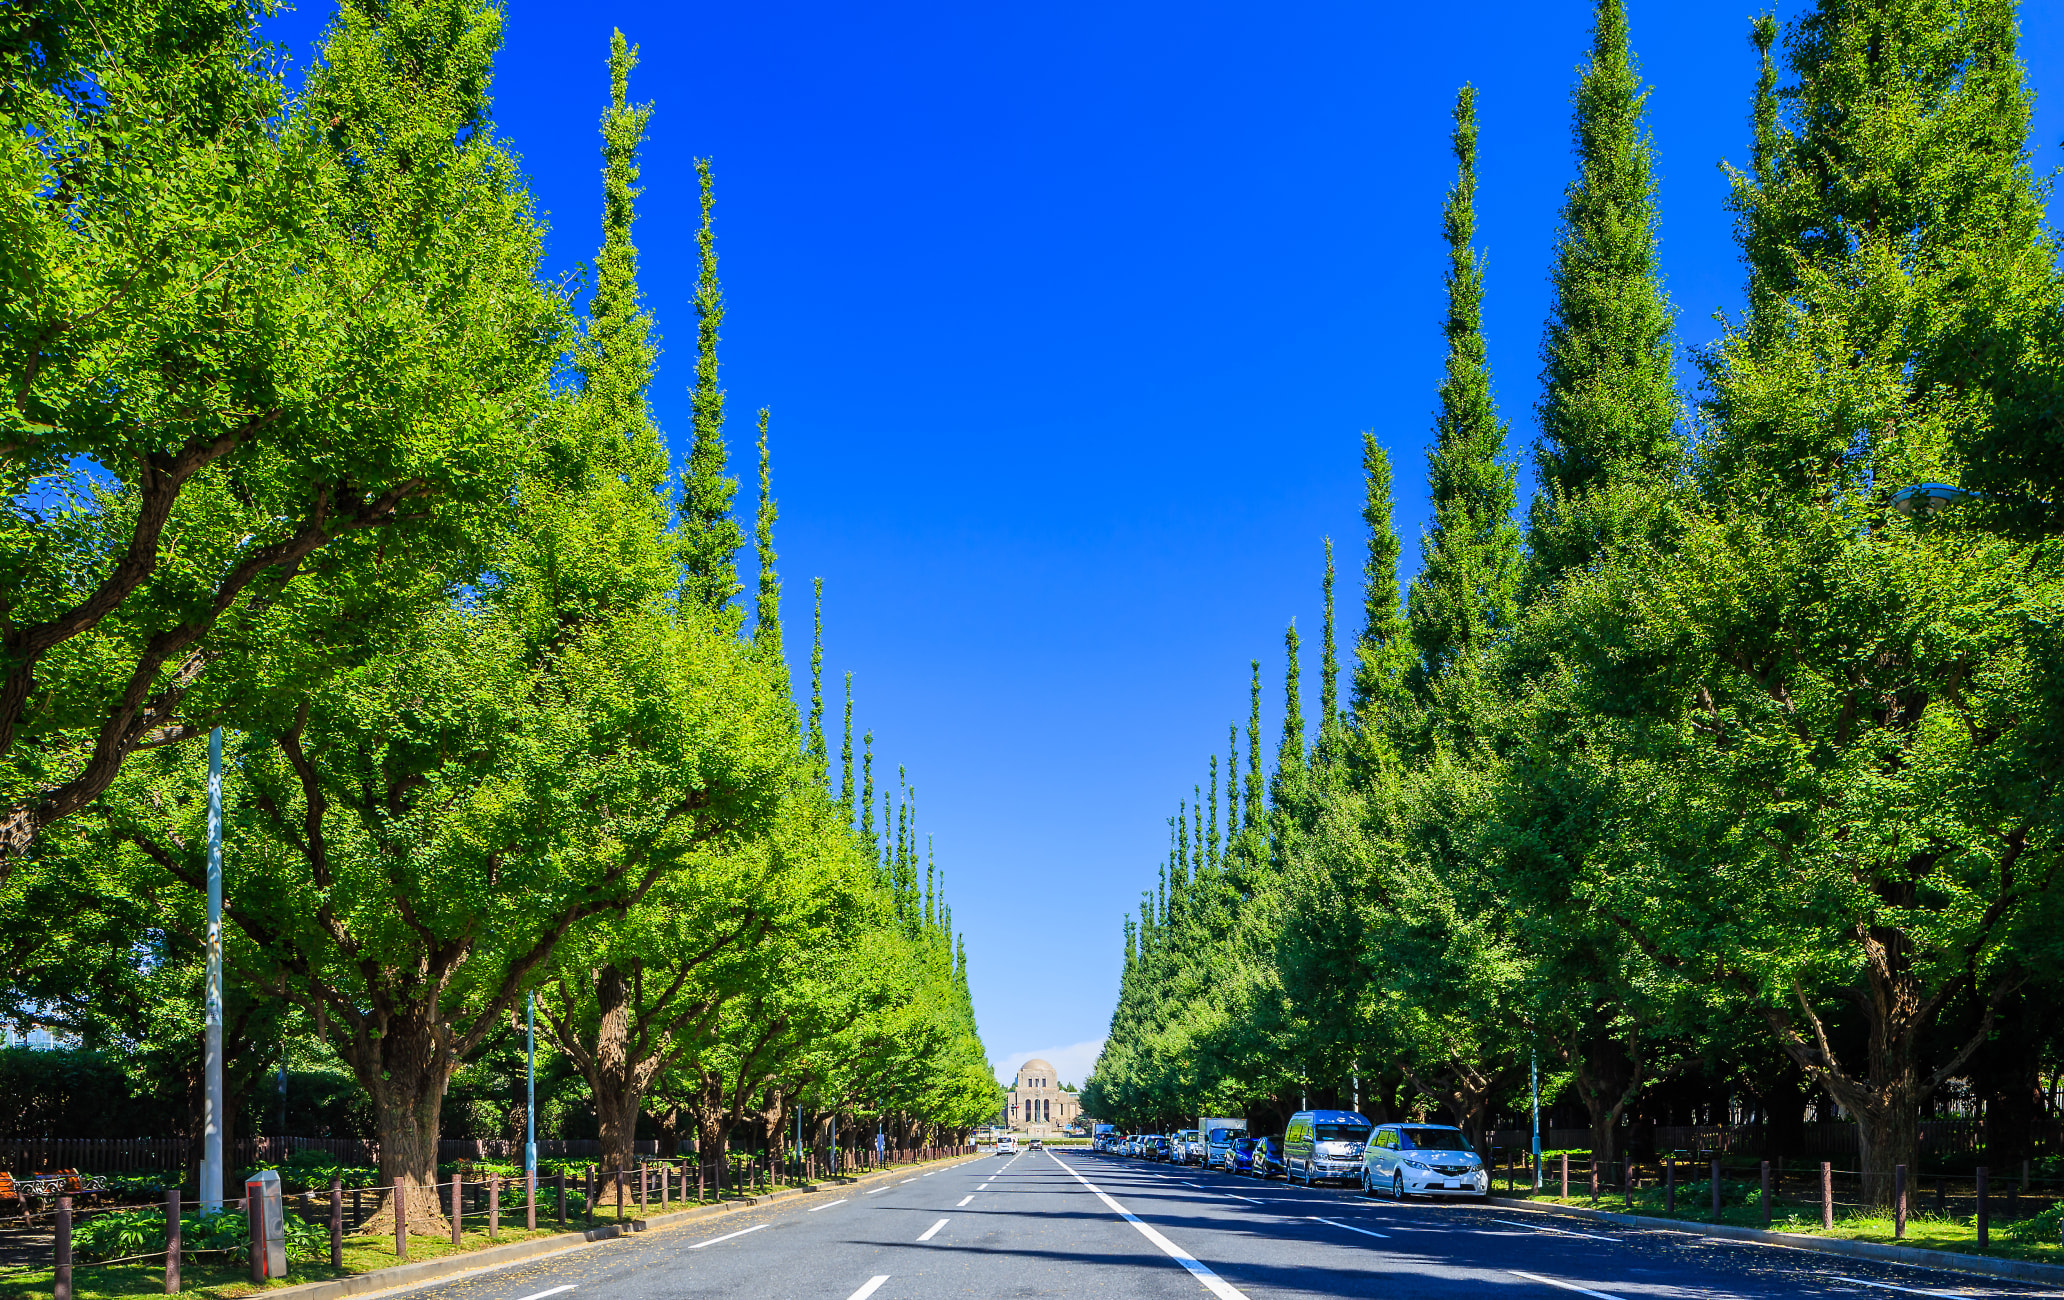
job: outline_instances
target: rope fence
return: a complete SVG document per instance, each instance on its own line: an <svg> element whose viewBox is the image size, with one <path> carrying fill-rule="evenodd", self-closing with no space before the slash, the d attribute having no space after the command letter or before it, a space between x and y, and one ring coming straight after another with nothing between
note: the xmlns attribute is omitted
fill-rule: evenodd
<svg viewBox="0 0 2064 1300"><path fill-rule="evenodd" d="M1824 1161L1804 1171L1770 1159L1745 1165L1714 1158L1701 1162L1676 1157L1573 1162L1569 1152L1543 1158L1538 1170L1531 1152L1509 1147L1492 1149L1489 1172L1492 1188L1502 1178L1509 1192L1540 1190L1565 1201L1587 1196L1597 1206L1616 1199L1623 1209L1650 1208L1659 1195L1664 1215L1685 1213L1723 1222L1729 1207L1758 1209L1762 1227L1769 1228L1778 1209L1818 1210L1821 1229L1833 1230L1839 1210L1849 1219L1893 1217L1893 1239L1905 1239L1909 1219L1925 1209L1939 1220L1969 1214L1981 1250L1989 1247L1993 1222L2030 1218L2064 1201L2064 1179L2034 1175L2031 1163L2024 1160L2017 1176L1999 1180L1987 1166L1977 1166L1968 1176L1944 1171L1922 1175L1901 1164L1891 1172L1888 1204L1865 1198L1868 1174Z"/></svg>
<svg viewBox="0 0 2064 1300"><path fill-rule="evenodd" d="M467 1219L476 1220L490 1242L498 1239L510 1212L521 1207L525 1232L538 1230L540 1201L547 1201L557 1229L567 1228L570 1209L591 1226L613 1208L615 1221L690 1204L690 1170L692 1165L694 1205L749 1195L783 1184L804 1184L841 1167L876 1168L967 1154L968 1146L893 1148L874 1160L845 1165L833 1151L820 1163L819 1152L796 1153L770 1160L761 1154L701 1161L640 1159L629 1169L587 1165L573 1187L564 1169L548 1176L468 1178L463 1169L447 1180L423 1184L399 1183L346 1189L334 1176L325 1196L309 1191L281 1197L301 1212L300 1225L312 1224L305 1212L327 1210L328 1265L342 1270L344 1241L382 1214L381 1197L392 1220L395 1262L407 1261L410 1236L425 1237L424 1222L444 1219L452 1247L463 1249ZM72 1300L75 1270L162 1260L165 1295L181 1291L180 1264L207 1256L251 1256L254 1281L266 1281L258 1254L247 1246L185 1247L182 1195L175 1189L162 1202L164 1248L83 1263L75 1258L74 1231L95 1219L146 1213L135 1207L75 1211L73 1193L56 1197L52 1240L53 1300ZM220 1214L243 1214L248 1232L249 1198L224 1198ZM431 1212L417 1219L410 1211L411 1196L428 1192ZM0 1270L0 1275L41 1272L39 1267L20 1265ZM284 1235L293 1243L294 1225L288 1224ZM299 1254L308 1259L305 1236Z"/></svg>

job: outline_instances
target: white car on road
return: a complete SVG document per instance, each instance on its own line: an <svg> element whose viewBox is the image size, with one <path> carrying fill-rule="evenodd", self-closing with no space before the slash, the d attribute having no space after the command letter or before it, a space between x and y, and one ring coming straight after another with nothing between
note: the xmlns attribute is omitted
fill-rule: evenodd
<svg viewBox="0 0 2064 1300"><path fill-rule="evenodd" d="M1387 1124L1378 1126L1366 1143L1360 1182L1366 1194L1388 1193L1399 1200L1408 1195L1485 1196L1489 1189L1489 1174L1464 1133L1453 1126L1422 1124Z"/></svg>
<svg viewBox="0 0 2064 1300"><path fill-rule="evenodd" d="M1014 1155L1018 1153L1018 1144L1015 1135L1005 1135L998 1138L996 1146L996 1155Z"/></svg>

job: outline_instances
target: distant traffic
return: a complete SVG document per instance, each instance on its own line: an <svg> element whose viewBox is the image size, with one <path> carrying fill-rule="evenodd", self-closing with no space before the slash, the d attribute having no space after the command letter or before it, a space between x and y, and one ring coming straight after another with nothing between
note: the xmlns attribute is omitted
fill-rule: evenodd
<svg viewBox="0 0 2064 1300"><path fill-rule="evenodd" d="M1198 1127L1169 1134L1123 1134L1100 1124L1091 1144L1099 1152L1148 1161L1210 1168L1261 1179L1280 1178L1312 1185L1331 1181L1358 1186L1365 1195L1386 1195L1399 1201L1411 1196L1486 1197L1489 1191L1489 1172L1461 1129L1447 1125L1416 1123L1376 1124L1355 1111L1311 1110L1294 1114L1281 1134L1251 1135L1245 1121L1202 1117Z"/></svg>

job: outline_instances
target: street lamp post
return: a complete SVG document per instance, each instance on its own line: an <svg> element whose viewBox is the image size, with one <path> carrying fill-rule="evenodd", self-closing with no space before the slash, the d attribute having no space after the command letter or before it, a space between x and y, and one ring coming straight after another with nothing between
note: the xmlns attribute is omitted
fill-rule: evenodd
<svg viewBox="0 0 2064 1300"><path fill-rule="evenodd" d="M205 1026L204 1031L204 1139L199 1191L204 1212L222 1209L224 1173L223 1133L225 1117L222 1050L223 1008L222 965L222 822L221 785L222 730L218 727L210 731L207 821Z"/></svg>
<svg viewBox="0 0 2064 1300"><path fill-rule="evenodd" d="M536 1123L534 1029L535 995L533 990L528 996L526 1008L526 1076L527 1092L525 1170L533 1186L537 1168L535 1130Z"/></svg>
<svg viewBox="0 0 2064 1300"><path fill-rule="evenodd" d="M1538 1192L1542 1188L1541 1144L1538 1081L1538 1057L1536 1051L1530 1060L1530 1086L1533 1130L1532 1143L1534 1190Z"/></svg>

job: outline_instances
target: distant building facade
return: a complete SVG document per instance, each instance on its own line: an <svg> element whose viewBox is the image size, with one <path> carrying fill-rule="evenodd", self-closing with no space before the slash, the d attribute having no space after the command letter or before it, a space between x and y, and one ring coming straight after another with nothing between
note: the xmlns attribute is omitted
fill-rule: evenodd
<svg viewBox="0 0 2064 1300"><path fill-rule="evenodd" d="M1080 1100L1078 1094L1062 1089L1055 1068L1045 1060L1031 1059L1019 1067L1012 1086L1007 1091L1005 1121L1012 1131L1036 1137L1044 1137L1058 1134L1080 1118Z"/></svg>

